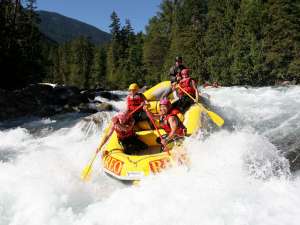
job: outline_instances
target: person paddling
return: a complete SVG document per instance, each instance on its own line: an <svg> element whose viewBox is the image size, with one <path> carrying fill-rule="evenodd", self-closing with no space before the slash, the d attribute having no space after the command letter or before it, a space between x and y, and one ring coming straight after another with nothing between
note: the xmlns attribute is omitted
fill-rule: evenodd
<svg viewBox="0 0 300 225"><path fill-rule="evenodd" d="M184 137L186 133L186 129L183 124L180 120L177 115L177 114L181 112L177 109L172 107L171 103L168 99L164 98L160 100L160 105L159 103L160 109L160 114L159 119L160 123L160 127L164 129L167 134L162 136L163 138L160 143L164 146L168 143L173 140L176 140Z"/></svg>
<svg viewBox="0 0 300 225"><path fill-rule="evenodd" d="M131 84L128 89L129 93L126 99L128 113L129 112L135 111L139 106L141 108L134 113L133 112L133 117L136 122L138 121L147 120L147 116L146 114L140 106L143 104L147 104L147 101L144 95L143 94L138 92L139 90L139 86L135 83Z"/></svg>
<svg viewBox="0 0 300 225"><path fill-rule="evenodd" d="M178 86L181 87L177 89L179 97L179 99L178 101L174 103L174 107L178 107L183 114L192 104L193 104L199 100L199 92L197 88L195 80L190 77L189 73L189 69L184 69L181 71L182 79L179 81ZM190 94L195 100L194 102L186 93Z"/></svg>
<svg viewBox="0 0 300 225"><path fill-rule="evenodd" d="M126 154L134 154L141 150L147 149L148 146L145 143L138 139L134 131L134 126L135 122L128 111L124 112L122 112L118 114L112 118L112 125L107 135L102 143L97 149L101 149L104 144L110 138L114 131L116 132L118 139L120 143L123 147Z"/></svg>

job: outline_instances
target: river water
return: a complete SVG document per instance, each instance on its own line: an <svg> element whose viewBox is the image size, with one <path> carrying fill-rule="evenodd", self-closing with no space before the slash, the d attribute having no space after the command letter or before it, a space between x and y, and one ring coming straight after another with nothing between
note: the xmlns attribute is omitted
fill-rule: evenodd
<svg viewBox="0 0 300 225"><path fill-rule="evenodd" d="M151 176L142 181L139 186L133 186L119 182L103 174L99 160L94 166L91 182L83 183L79 177L82 169L93 156L103 130L115 112L101 112L101 123L97 125L91 122L83 121L79 114L69 114L48 118L34 118L27 120L0 124L0 225L122 225L154 225L176 225L298 225L300 220L300 174L297 169L290 170L291 161L297 162L300 151L300 86L270 88L269 87L257 88L234 87L204 90L211 96L211 109L224 117L226 122L224 129L214 128L195 137L188 138L185 144L191 159L191 167L188 171L185 167L173 168L156 176ZM117 111L125 108L124 102L111 102ZM287 160L287 155L292 155L294 159Z"/></svg>

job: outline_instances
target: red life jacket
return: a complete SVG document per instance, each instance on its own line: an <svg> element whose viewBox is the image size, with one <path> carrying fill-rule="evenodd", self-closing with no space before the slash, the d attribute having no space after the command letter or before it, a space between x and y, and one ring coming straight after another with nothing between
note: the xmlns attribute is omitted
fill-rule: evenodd
<svg viewBox="0 0 300 225"><path fill-rule="evenodd" d="M114 129L117 134L118 139L121 141L127 138L135 135L135 131L134 133L133 129L130 129L126 130L121 128L121 125L117 124L115 124L114 127Z"/></svg>
<svg viewBox="0 0 300 225"><path fill-rule="evenodd" d="M179 82L179 86L183 89L188 93L194 97L196 94L194 89L192 85L192 83L193 79L190 77L186 78L184 78ZM182 91L183 90L178 89L179 96L181 97L186 94Z"/></svg>
<svg viewBox="0 0 300 225"><path fill-rule="evenodd" d="M185 127L180 120L177 115L177 114L181 112L177 109L172 109L169 114L163 117L163 121L162 128L169 134L171 132L171 128L168 121L170 117L175 116L178 124L177 128L175 132L178 136L184 136L186 132L186 128Z"/></svg>
<svg viewBox="0 0 300 225"><path fill-rule="evenodd" d="M127 97L127 107L129 111L133 111L138 107L144 102L144 97L143 99L142 94L138 93L134 95L135 96L129 95ZM142 111L142 108L141 109Z"/></svg>

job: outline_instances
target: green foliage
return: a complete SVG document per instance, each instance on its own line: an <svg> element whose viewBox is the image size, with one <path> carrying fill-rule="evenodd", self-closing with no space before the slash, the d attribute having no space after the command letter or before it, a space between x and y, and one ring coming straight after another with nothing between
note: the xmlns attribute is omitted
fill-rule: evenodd
<svg viewBox="0 0 300 225"><path fill-rule="evenodd" d="M10 89L21 88L28 84L41 81L45 75L44 66L44 57L41 55L43 47L42 41L42 37L37 27L38 20L34 11L35 0L29 0L25 1L26 5L26 9L21 5L20 1L2 0L0 6L0 67L3 74L0 81L0 88ZM8 74L4 77L4 70Z"/></svg>
<svg viewBox="0 0 300 225"><path fill-rule="evenodd" d="M230 68L231 78L232 76L231 84L238 84L257 85L261 83L264 75L263 67L263 63L262 36L262 28L263 24L262 15L263 5L260 0L242 0L240 6L235 23L235 26L232 38L233 42L230 51L233 61Z"/></svg>
<svg viewBox="0 0 300 225"><path fill-rule="evenodd" d="M21 87L29 83L43 81L74 85L83 88L107 87L121 89L127 88L130 83L136 82L141 86L154 84L169 78L169 68L174 65L174 59L177 54L183 56L184 64L191 69L192 76L201 82L206 81L217 81L223 85L252 85L256 86L271 85L280 80L294 80L300 83L300 2L295 0L162 0L159 10L156 15L149 20L145 33L135 33L128 19L123 26L116 12L111 13L110 37L111 41L104 46L97 46L91 39L84 37L78 37L68 42L57 45L38 31L37 27L38 21L34 11L35 0L27 0L26 12L20 4L20 1L2 0L0 6L0 65L3 71L10 71L7 81L2 78L0 87L11 88Z"/></svg>
<svg viewBox="0 0 300 225"><path fill-rule="evenodd" d="M126 88L130 83L137 82L141 84L141 85L145 82L144 77L143 50L143 33L135 34L129 20L126 19L125 26L121 27L119 18L114 11L111 16L112 24L111 22L110 29L111 27L112 40L108 49L107 66L107 78L110 85L114 88Z"/></svg>
<svg viewBox="0 0 300 225"><path fill-rule="evenodd" d="M208 0L208 27L205 39L207 51L207 67L209 75L209 79L212 81L217 81L222 83L226 85L234 84L234 79L230 71L230 67L233 61L233 57L229 52L232 45L232 37L235 25L236 16L239 6L239 0L224 0L226 1L218 0Z"/></svg>
<svg viewBox="0 0 300 225"><path fill-rule="evenodd" d="M95 88L100 87L104 87L107 85L106 82L106 70L107 64L106 66L107 55L105 47L95 47L94 54L94 56L91 71L91 76L89 80L89 87Z"/></svg>
<svg viewBox="0 0 300 225"><path fill-rule="evenodd" d="M143 52L144 57L143 61L145 65L146 75L146 81L148 85L153 84L159 82L160 80L168 78L167 75L167 69L163 67L167 58L169 49L171 42L171 36L173 20L174 5L172 1L164 1L160 6L161 10L156 16L149 20L149 24L146 29L146 34L144 44Z"/></svg>
<svg viewBox="0 0 300 225"><path fill-rule="evenodd" d="M46 81L77 86L77 87L82 88L88 88L95 87L98 83L97 79L101 79L106 68L105 64L106 56L104 50L100 48L95 50L95 47L90 40L83 37L81 37L72 41L59 46L60 47L51 49L52 66L48 69L48 78Z"/></svg>
<svg viewBox="0 0 300 225"><path fill-rule="evenodd" d="M270 0L265 4L264 13L263 42L263 51L265 56L264 63L265 70L268 75L265 80L265 84L273 80L278 79L289 79L289 77L299 76L299 71L296 70L299 58L300 30L300 13L299 2L292 0Z"/></svg>
<svg viewBox="0 0 300 225"><path fill-rule="evenodd" d="M191 73L193 77L201 80L205 77L207 77L207 68L205 60L206 49L205 48L205 40L204 38L207 27L207 1L188 0L184 1L182 0L180 1L174 2L173 22L172 26L171 41L170 47L166 62L164 67L167 72L169 67L170 69L170 64L172 64L176 55L180 55L183 56L184 60L187 64L186 66L191 69Z"/></svg>

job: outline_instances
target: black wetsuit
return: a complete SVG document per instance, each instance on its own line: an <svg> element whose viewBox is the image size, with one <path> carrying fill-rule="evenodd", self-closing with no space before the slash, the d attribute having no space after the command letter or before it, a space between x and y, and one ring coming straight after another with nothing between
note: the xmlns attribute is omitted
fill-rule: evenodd
<svg viewBox="0 0 300 225"><path fill-rule="evenodd" d="M182 65L177 66L175 65L170 68L170 72L169 74L171 83L173 83L177 82L176 76L179 72L180 74L182 70L187 68L185 66L181 64Z"/></svg>
<svg viewBox="0 0 300 225"><path fill-rule="evenodd" d="M189 96L185 95L183 96L178 100L172 104L172 107L177 108L183 113L185 113L194 102Z"/></svg>

